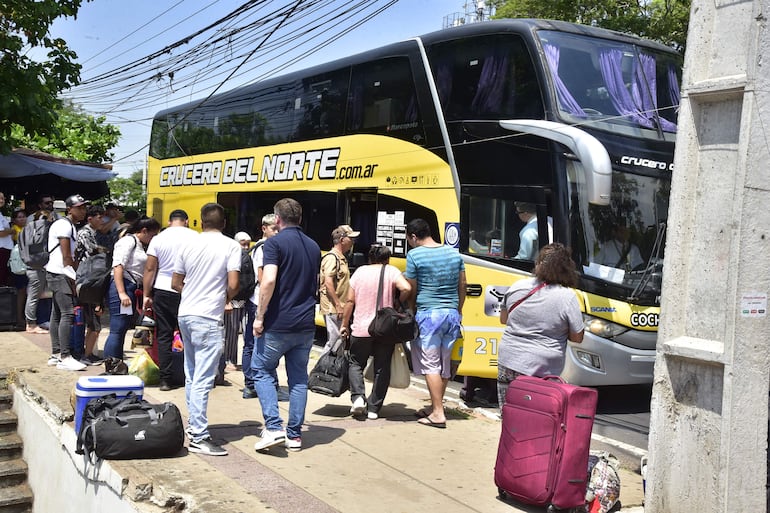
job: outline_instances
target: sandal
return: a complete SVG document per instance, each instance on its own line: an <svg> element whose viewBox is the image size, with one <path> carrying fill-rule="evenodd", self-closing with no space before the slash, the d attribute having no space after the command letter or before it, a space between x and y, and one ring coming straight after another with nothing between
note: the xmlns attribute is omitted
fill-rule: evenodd
<svg viewBox="0 0 770 513"><path fill-rule="evenodd" d="M426 407L416 411L414 414L418 419L426 418L432 413L432 409L430 409Z"/></svg>

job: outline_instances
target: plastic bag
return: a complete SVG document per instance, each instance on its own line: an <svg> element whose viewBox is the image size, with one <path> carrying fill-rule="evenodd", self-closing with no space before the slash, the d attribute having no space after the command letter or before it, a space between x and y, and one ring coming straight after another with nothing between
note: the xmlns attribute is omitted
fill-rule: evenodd
<svg viewBox="0 0 770 513"><path fill-rule="evenodd" d="M146 350L142 350L140 354L133 358L129 366L128 371L129 375L134 375L140 378L146 386L158 384L160 380L159 375L159 367L154 362Z"/></svg>
<svg viewBox="0 0 770 513"><path fill-rule="evenodd" d="M611 510L617 502L620 496L620 492L621 484L618 470L619 466L619 461L615 456L605 451L591 451L589 458L589 473L590 479L587 487L586 500L589 512L594 513L605 513Z"/></svg>
<svg viewBox="0 0 770 513"><path fill-rule="evenodd" d="M403 389L409 387L411 379L411 375L405 351L402 343L398 343L394 345L394 350L391 359L391 371L389 387L394 388L399 388ZM370 357L364 370L364 377L367 381L372 382L374 378L373 361L373 357Z"/></svg>

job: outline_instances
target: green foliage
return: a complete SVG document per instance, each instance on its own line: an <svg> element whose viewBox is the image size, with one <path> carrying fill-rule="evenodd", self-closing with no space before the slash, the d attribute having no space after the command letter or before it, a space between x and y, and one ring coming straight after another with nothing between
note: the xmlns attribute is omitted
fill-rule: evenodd
<svg viewBox="0 0 770 513"><path fill-rule="evenodd" d="M142 171L137 171L132 174L130 178L117 177L107 182L110 192L111 199L116 202L125 207L130 207L142 212L146 210L146 197L144 189L142 185Z"/></svg>
<svg viewBox="0 0 770 513"><path fill-rule="evenodd" d="M77 56L62 39L49 37L49 27L54 20L60 17L75 17L83 0L0 0L0 100L0 154L7 154L12 150L11 132L13 124L20 126L25 134L47 134L54 124L57 109L60 105L58 93L78 83L81 66L74 62ZM40 48L48 53L42 61L33 60L29 55L31 48Z"/></svg>
<svg viewBox="0 0 770 513"><path fill-rule="evenodd" d="M542 18L566 21L596 26L621 32L634 34L645 38L655 40L684 52L690 12L691 0L584 0L580 1L570 0L495 0L496 18Z"/></svg>
<svg viewBox="0 0 770 513"><path fill-rule="evenodd" d="M55 112L55 121L48 134L25 135L23 126L13 125L11 133L11 144L15 147L22 147L36 150L62 157L88 162L98 163L111 162L114 156L109 150L117 145L120 135L119 127L105 123L105 116L94 117L72 105L66 104Z"/></svg>

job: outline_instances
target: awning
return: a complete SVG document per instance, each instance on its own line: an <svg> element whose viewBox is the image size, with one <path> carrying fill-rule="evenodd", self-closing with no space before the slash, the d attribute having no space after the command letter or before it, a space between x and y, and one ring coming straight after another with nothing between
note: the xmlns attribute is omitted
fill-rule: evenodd
<svg viewBox="0 0 770 513"><path fill-rule="evenodd" d="M96 182L109 180L117 175L111 169L110 165L91 164L73 160L56 157L48 154L22 149L16 149L9 155L0 155L0 178L22 178L39 175L53 174L65 179L80 182Z"/></svg>

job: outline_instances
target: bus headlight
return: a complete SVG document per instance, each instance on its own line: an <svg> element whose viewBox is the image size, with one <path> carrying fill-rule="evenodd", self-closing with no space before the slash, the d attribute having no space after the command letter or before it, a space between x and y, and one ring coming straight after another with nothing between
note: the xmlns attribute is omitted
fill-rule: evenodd
<svg viewBox="0 0 770 513"><path fill-rule="evenodd" d="M584 324L585 330L593 334L604 338L611 339L629 330L629 328L610 321L585 314L583 314Z"/></svg>

